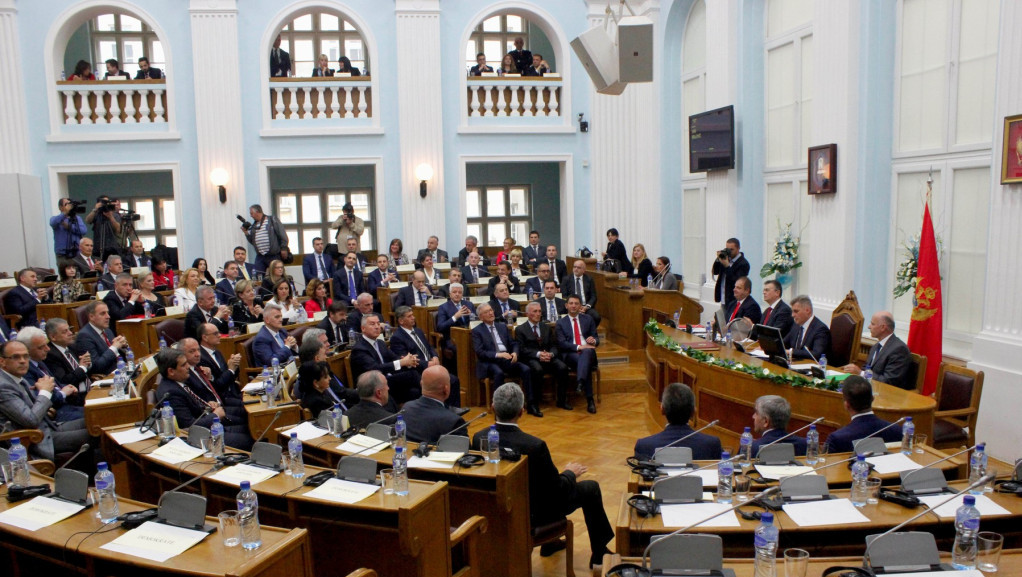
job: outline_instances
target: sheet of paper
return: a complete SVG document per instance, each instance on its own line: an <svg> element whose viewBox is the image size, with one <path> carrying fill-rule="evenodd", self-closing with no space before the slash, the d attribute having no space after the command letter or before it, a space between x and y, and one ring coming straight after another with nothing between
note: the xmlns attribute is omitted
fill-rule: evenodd
<svg viewBox="0 0 1022 577"><path fill-rule="evenodd" d="M892 454L866 458L866 461L874 466L877 473L881 475L897 473L923 468L923 466L913 460L908 456L898 452Z"/></svg>
<svg viewBox="0 0 1022 577"><path fill-rule="evenodd" d="M803 362L799 363L793 363L789 365L792 370L800 371L808 371L813 367L817 367L819 363L811 362Z"/></svg>
<svg viewBox="0 0 1022 577"><path fill-rule="evenodd" d="M912 577L985 577L981 571L977 570L964 570L962 571L936 571L912 572L904 575L909 575Z"/></svg>
<svg viewBox="0 0 1022 577"><path fill-rule="evenodd" d="M452 462L442 462L434 461L428 458L423 458L413 455L408 461L408 468L429 469L452 469L455 464Z"/></svg>
<svg viewBox="0 0 1022 577"><path fill-rule="evenodd" d="M383 441L358 433L337 447L337 450L343 451L349 453L358 453L362 455L371 455L379 452L389 447L390 443L387 441Z"/></svg>
<svg viewBox="0 0 1022 577"><path fill-rule="evenodd" d="M138 528L131 530L112 541L100 547L101 548L158 562L164 562L171 558L184 552L205 538L208 533L154 522L146 522Z"/></svg>
<svg viewBox="0 0 1022 577"><path fill-rule="evenodd" d="M984 495L975 495L976 501L975 505L982 517L994 515L1007 515L1012 514L1008 510L1002 507L989 498ZM938 507L934 511L942 518L954 518L957 509L963 505L964 495L960 495L946 504ZM932 508L948 498L948 495L930 495L928 496L919 496L918 499L928 507Z"/></svg>
<svg viewBox="0 0 1022 577"><path fill-rule="evenodd" d="M760 349L756 349L751 351L747 351L748 354L754 357L764 359L768 359L770 355L768 355Z"/></svg>
<svg viewBox="0 0 1022 577"><path fill-rule="evenodd" d="M103 404L112 403L119 400L112 396L107 396L105 397L98 397L88 398L84 401L86 406L93 406Z"/></svg>
<svg viewBox="0 0 1022 577"><path fill-rule="evenodd" d="M28 502L10 509L0 514L0 523L15 526L30 531L35 531L54 524L82 510L84 506L45 497L36 497Z"/></svg>
<svg viewBox="0 0 1022 577"><path fill-rule="evenodd" d="M304 495L306 496L327 501L348 504L352 504L360 501L376 493L380 488L379 486L353 482L334 478L326 480L328 481Z"/></svg>
<svg viewBox="0 0 1022 577"><path fill-rule="evenodd" d="M849 499L832 499L812 502L784 504L783 510L798 526L803 527L850 524L857 523L867 523L871 521L853 505Z"/></svg>
<svg viewBox="0 0 1022 577"><path fill-rule="evenodd" d="M312 422L307 421L284 431L289 437L292 432L298 433L297 434L298 439L303 442L318 438L328 434L328 431L317 426Z"/></svg>
<svg viewBox="0 0 1022 577"><path fill-rule="evenodd" d="M704 502L713 502L715 498L713 492L703 492L701 497ZM641 492L645 497L653 498L652 490L646 490Z"/></svg>
<svg viewBox="0 0 1022 577"><path fill-rule="evenodd" d="M704 487L716 487L718 484L718 477L716 469L713 468L696 471L689 469L678 469L662 468L660 469L670 477L692 475L700 477L702 480Z"/></svg>
<svg viewBox="0 0 1022 577"><path fill-rule="evenodd" d="M153 458L172 465L193 459L203 454L203 449L193 447L180 438L175 438L170 442L149 453Z"/></svg>
<svg viewBox="0 0 1022 577"><path fill-rule="evenodd" d="M429 454L428 459L434 461L444 463L453 463L463 456L465 453L457 452L451 452L433 451Z"/></svg>
<svg viewBox="0 0 1022 577"><path fill-rule="evenodd" d="M257 391L261 391L267 386L264 382L260 380L253 380L244 386L242 390L243 392L248 393Z"/></svg>
<svg viewBox="0 0 1022 577"><path fill-rule="evenodd" d="M814 470L813 467L789 465L774 466L770 465L756 465L755 468L763 478L780 480L779 479L805 473L808 474Z"/></svg>
<svg viewBox="0 0 1022 577"><path fill-rule="evenodd" d="M113 378L109 379L105 379L101 380L93 381L91 387L109 387L113 385Z"/></svg>
<svg viewBox="0 0 1022 577"><path fill-rule="evenodd" d="M728 504L716 503L692 503L690 504L666 505L661 506L661 512L664 527L686 527L718 513L722 513L732 506ZM699 525L699 527L740 527L740 523L735 511L730 511L713 518Z"/></svg>
<svg viewBox="0 0 1022 577"><path fill-rule="evenodd" d="M120 445L128 444L155 437L157 435L151 430L144 433L140 431L140 428L131 428L126 430L110 433L110 437L116 441Z"/></svg>
<svg viewBox="0 0 1022 577"><path fill-rule="evenodd" d="M258 467L246 464L240 464L222 469L210 477L211 478L240 487L241 481L249 481L253 486L261 482L276 476L277 472L262 467Z"/></svg>

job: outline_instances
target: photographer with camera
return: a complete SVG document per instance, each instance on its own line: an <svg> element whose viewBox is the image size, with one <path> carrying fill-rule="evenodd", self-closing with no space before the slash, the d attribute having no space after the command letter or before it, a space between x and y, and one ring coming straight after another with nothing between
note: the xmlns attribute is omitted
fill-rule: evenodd
<svg viewBox="0 0 1022 577"><path fill-rule="evenodd" d="M331 227L337 229L337 233L335 237L335 241L338 247L344 246L345 241L350 237L360 239L364 229L364 221L355 215L353 207L349 201L342 208L342 213L333 223Z"/></svg>
<svg viewBox="0 0 1022 577"><path fill-rule="evenodd" d="M78 243L87 232L86 224L80 215L85 212L84 201L74 201L63 197L57 204L61 214L51 217L49 224L53 230L54 248L58 263L65 262L75 257L78 252Z"/></svg>
<svg viewBox="0 0 1022 577"><path fill-rule="evenodd" d="M120 200L112 199L107 195L100 195L93 209L85 216L85 222L93 226L94 253L101 259L105 259L110 252L117 252L121 244L122 219L120 212Z"/></svg>
<svg viewBox="0 0 1022 577"><path fill-rule="evenodd" d="M242 223L241 227L247 239L256 249L257 256L255 263L256 272L260 274L268 274L270 263L275 260L280 260L286 264L294 260L288 247L288 238L285 230L279 219L272 215L265 214L259 204L250 205L250 215L254 223L247 223L241 215L236 216Z"/></svg>
<svg viewBox="0 0 1022 577"><path fill-rule="evenodd" d="M716 278L716 283L714 291L714 301L722 303L726 306L736 299L734 295L734 289L737 279L748 276L750 271L750 263L745 259L744 254L740 252L740 241L736 238L729 238L726 243L726 248L717 253L717 258L713 263L711 272Z"/></svg>

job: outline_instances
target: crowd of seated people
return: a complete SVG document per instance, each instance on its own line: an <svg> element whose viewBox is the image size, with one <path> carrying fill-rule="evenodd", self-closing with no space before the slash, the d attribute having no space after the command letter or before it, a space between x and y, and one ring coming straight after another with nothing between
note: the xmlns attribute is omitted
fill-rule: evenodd
<svg viewBox="0 0 1022 577"><path fill-rule="evenodd" d="M541 54L532 52L523 48L525 40L521 37L517 37L514 42L516 49L507 53L502 57L500 66L496 70L487 63L486 54L481 52L476 55L476 64L469 69L468 76L475 77L486 75L509 76L542 76L553 71Z"/></svg>

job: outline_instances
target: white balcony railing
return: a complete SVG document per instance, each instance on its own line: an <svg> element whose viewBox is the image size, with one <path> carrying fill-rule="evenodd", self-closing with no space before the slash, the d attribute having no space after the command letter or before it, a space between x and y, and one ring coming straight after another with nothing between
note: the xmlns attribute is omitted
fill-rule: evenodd
<svg viewBox="0 0 1022 577"><path fill-rule="evenodd" d="M551 78L546 77L470 77L467 82L468 96L468 117L560 117L559 113L562 82L560 77Z"/></svg>
<svg viewBox="0 0 1022 577"><path fill-rule="evenodd" d="M371 82L370 77L334 77L318 78L270 78L270 113L272 121L306 121L319 120L340 121L350 119L371 119L373 114L372 105Z"/></svg>
<svg viewBox="0 0 1022 577"><path fill-rule="evenodd" d="M139 124L161 124L167 122L166 83L162 80L137 80L128 82L96 81L63 81L56 83L63 112L63 125Z"/></svg>

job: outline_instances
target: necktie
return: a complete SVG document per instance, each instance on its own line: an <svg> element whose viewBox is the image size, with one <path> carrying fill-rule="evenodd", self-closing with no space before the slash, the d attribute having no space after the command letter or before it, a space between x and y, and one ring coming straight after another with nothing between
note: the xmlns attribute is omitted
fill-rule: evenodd
<svg viewBox="0 0 1022 577"><path fill-rule="evenodd" d="M870 362L866 363L872 366L878 356L881 349L882 345L878 342L875 346L869 361Z"/></svg>
<svg viewBox="0 0 1022 577"><path fill-rule="evenodd" d="M772 312L772 306L767 308L764 315L762 320L762 324L767 325L768 323L769 318Z"/></svg>
<svg viewBox="0 0 1022 577"><path fill-rule="evenodd" d="M357 296L355 284L353 271L349 269L348 274L348 288L349 296L352 301L356 300Z"/></svg>
<svg viewBox="0 0 1022 577"><path fill-rule="evenodd" d="M548 306L549 304L548 311L549 309L548 316L548 320L552 321L557 317L555 305L555 301L551 300L548 300Z"/></svg>
<svg viewBox="0 0 1022 577"><path fill-rule="evenodd" d="M7 337L2 333L4 332L0 331L0 344L5 343L8 341Z"/></svg>
<svg viewBox="0 0 1022 577"><path fill-rule="evenodd" d="M39 363L38 362L37 367L45 376L51 376L49 370L44 363Z"/></svg>
<svg viewBox="0 0 1022 577"><path fill-rule="evenodd" d="M93 261L92 261L91 257L87 257L86 260L87 263L90 270L92 270L94 267Z"/></svg>
<svg viewBox="0 0 1022 577"><path fill-rule="evenodd" d="M104 330L101 334L107 346L111 346L112 344L111 340L108 337L105 332Z"/></svg>
<svg viewBox="0 0 1022 577"><path fill-rule="evenodd" d="M71 353L69 349L65 349L65 356L68 360L73 370L78 370L79 366L77 361Z"/></svg>
<svg viewBox="0 0 1022 577"><path fill-rule="evenodd" d="M279 333L274 333L274 339L277 344L280 348L285 348L283 340L280 336Z"/></svg>
<svg viewBox="0 0 1022 577"><path fill-rule="evenodd" d="M374 342L374 348L376 351L380 359L381 363L385 363L380 346L380 342L376 339Z"/></svg>
<svg viewBox="0 0 1022 577"><path fill-rule="evenodd" d="M325 266L321 254L317 254L317 259L319 270L319 278L322 280L326 280L326 275Z"/></svg>
<svg viewBox="0 0 1022 577"><path fill-rule="evenodd" d="M539 341L541 340L539 325L534 323L533 327L534 333L538 342Z"/></svg>
<svg viewBox="0 0 1022 577"><path fill-rule="evenodd" d="M805 334L805 328L806 327L802 326L800 328L800 332L799 337L797 341L797 345L796 350L801 350L803 345L803 341Z"/></svg>
<svg viewBox="0 0 1022 577"><path fill-rule="evenodd" d="M343 343L343 336L342 332L341 327L340 325L335 325L334 327L335 331L335 335L336 343Z"/></svg>
<svg viewBox="0 0 1022 577"><path fill-rule="evenodd" d="M223 404L221 399L213 387L211 383L206 377L204 373L200 370L193 368L193 371L199 376L200 380L204 383L207 388L213 395L216 398L217 402Z"/></svg>
<svg viewBox="0 0 1022 577"><path fill-rule="evenodd" d="M729 323L734 320L741 305L741 302L737 301L735 301L735 307L729 319Z"/></svg>
<svg viewBox="0 0 1022 577"><path fill-rule="evenodd" d="M508 305L506 301L502 303L502 312L506 317L508 310Z"/></svg>
<svg viewBox="0 0 1022 577"><path fill-rule="evenodd" d="M496 329L496 325L491 325L490 328L498 352L506 352L506 348L499 337Z"/></svg>
<svg viewBox="0 0 1022 577"><path fill-rule="evenodd" d="M30 289L26 288L25 290L29 292L33 299L39 302L39 298L37 293L34 291Z"/></svg>
<svg viewBox="0 0 1022 577"><path fill-rule="evenodd" d="M417 346L422 353L424 358L428 360L430 358L430 354L428 353L426 348L418 337L414 331L411 331L411 335Z"/></svg>
<svg viewBox="0 0 1022 577"><path fill-rule="evenodd" d="M419 295L420 305L422 306L426 306L426 300L425 293L420 292Z"/></svg>
<svg viewBox="0 0 1022 577"><path fill-rule="evenodd" d="M577 317L572 319L574 332L575 344L580 346L582 343L582 339L578 323Z"/></svg>
<svg viewBox="0 0 1022 577"><path fill-rule="evenodd" d="M555 261L551 260L549 262L552 275L555 285L559 287L559 281L556 268Z"/></svg>
<svg viewBox="0 0 1022 577"><path fill-rule="evenodd" d="M473 284L474 283L478 283L479 281L479 276L476 267L472 267Z"/></svg>
<svg viewBox="0 0 1022 577"><path fill-rule="evenodd" d="M586 302L583 291L582 286L581 277L576 277L576 293L579 297L584 305Z"/></svg>

